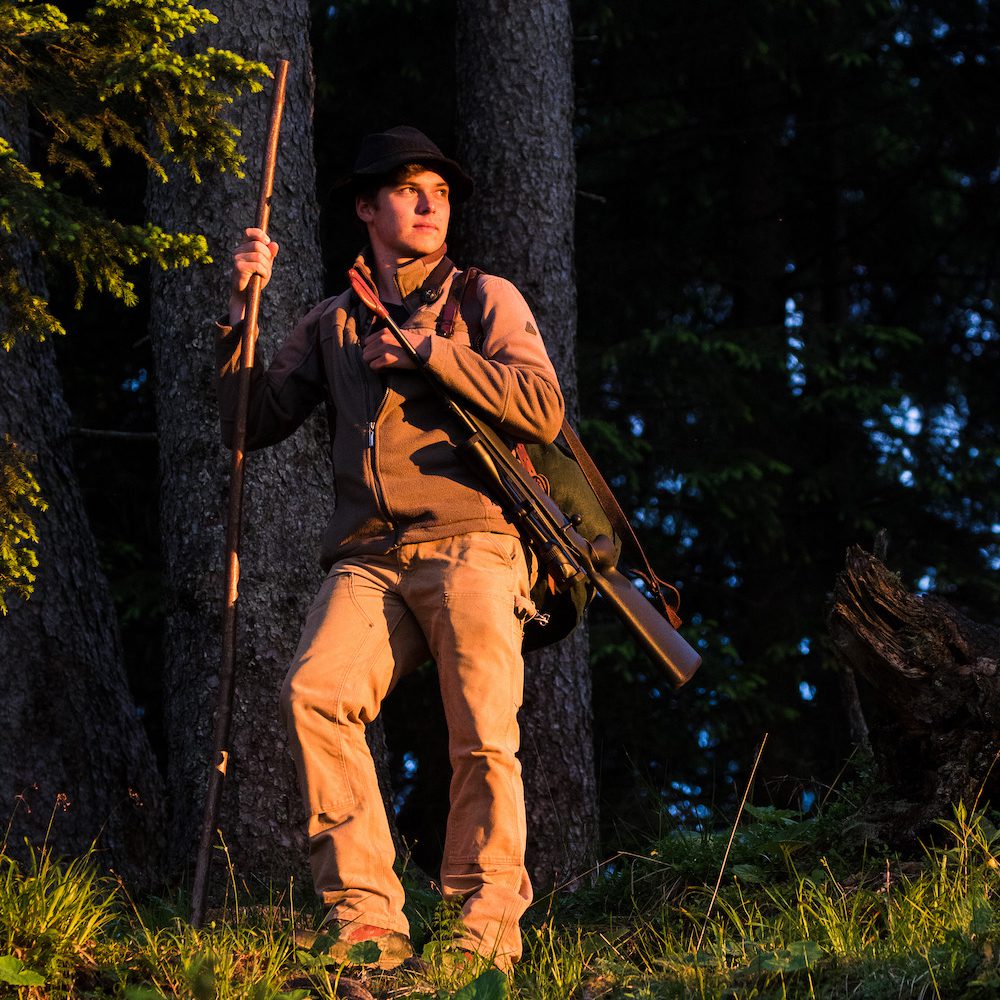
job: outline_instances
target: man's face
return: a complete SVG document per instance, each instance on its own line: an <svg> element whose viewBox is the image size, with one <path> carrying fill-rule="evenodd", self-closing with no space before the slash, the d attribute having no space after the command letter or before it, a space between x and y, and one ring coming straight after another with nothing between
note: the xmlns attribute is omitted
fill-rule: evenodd
<svg viewBox="0 0 1000 1000"><path fill-rule="evenodd" d="M450 216L449 191L447 181L439 174L430 170L425 170L402 181L380 188L373 202L358 198L356 202L357 215L367 226L373 251L401 262L428 254L438 249L445 242Z"/></svg>

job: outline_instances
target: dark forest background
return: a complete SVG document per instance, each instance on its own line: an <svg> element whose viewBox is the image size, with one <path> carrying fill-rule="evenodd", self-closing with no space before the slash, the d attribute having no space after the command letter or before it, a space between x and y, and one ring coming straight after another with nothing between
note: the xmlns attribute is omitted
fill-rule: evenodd
<svg viewBox="0 0 1000 1000"><path fill-rule="evenodd" d="M576 255L581 434L637 525L659 572L682 585L685 633L701 650L705 664L690 686L673 694L599 605L590 612L596 746L604 848L618 847L654 816L697 825L727 812L764 732L771 733L757 796L808 811L839 777L852 753L844 697L824 626L830 592L849 544L871 547L880 528L888 532L887 563L911 590L939 593L981 623L1000 620L1000 453L998 449L1000 141L995 101L1000 85L998 10L987 2L646 2L573 2L577 164ZM152 352L143 305L127 310L93 295L79 313L58 284L52 296L71 333L56 346L75 425L74 455L122 626L130 682L156 751L164 754L161 677L164 610L159 534ZM352 0L311 8L316 84L315 135L327 293L338 291L362 236L334 189L364 133L409 122L455 149L454 10L443 0ZM401 829L412 841L434 843L447 795L446 752L433 683L424 678L386 712ZM142 221L146 177L124 162L104 189L119 218ZM203 305L206 316L222 311L224 287ZM248 225L255 201L252 176L245 187ZM109 438L94 430L132 431L134 438Z"/></svg>

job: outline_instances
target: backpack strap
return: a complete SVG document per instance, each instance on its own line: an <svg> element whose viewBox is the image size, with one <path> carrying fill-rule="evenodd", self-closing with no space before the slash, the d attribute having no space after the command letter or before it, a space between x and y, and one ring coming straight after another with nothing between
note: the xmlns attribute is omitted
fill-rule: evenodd
<svg viewBox="0 0 1000 1000"><path fill-rule="evenodd" d="M448 297L439 315L437 326L438 335L448 338L452 337L455 320L463 305L470 287L475 288L481 271L473 266L464 271L460 278L452 282ZM478 326L480 339L481 337L481 322ZM473 343L474 348L478 350L480 345ZM470 341L472 340L470 326Z"/></svg>

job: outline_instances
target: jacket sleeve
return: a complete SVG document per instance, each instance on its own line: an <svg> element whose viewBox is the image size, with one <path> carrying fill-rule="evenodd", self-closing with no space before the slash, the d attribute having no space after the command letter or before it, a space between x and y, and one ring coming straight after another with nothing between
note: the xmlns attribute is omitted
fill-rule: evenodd
<svg viewBox="0 0 1000 1000"><path fill-rule="evenodd" d="M558 435L564 416L564 403L558 380L530 310L522 295L510 281L493 275L482 275L479 280L477 291L482 311L483 342L481 352L443 337L431 337L427 365L443 384L465 402L473 406L498 429L519 440L550 442Z"/></svg>
<svg viewBox="0 0 1000 1000"><path fill-rule="evenodd" d="M302 319L278 350L266 371L256 358L251 374L247 427L246 450L252 450L278 443L296 430L324 397L325 383L319 344L319 318L327 303L321 303ZM217 382L222 440L227 448L233 448L241 355L240 346L243 323L231 328L224 322L219 322L216 342Z"/></svg>

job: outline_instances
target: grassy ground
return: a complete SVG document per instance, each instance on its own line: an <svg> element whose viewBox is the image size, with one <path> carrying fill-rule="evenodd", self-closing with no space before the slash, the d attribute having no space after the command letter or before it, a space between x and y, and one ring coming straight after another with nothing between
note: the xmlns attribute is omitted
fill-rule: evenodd
<svg viewBox="0 0 1000 1000"><path fill-rule="evenodd" d="M868 1000L908 997L983 998L1000 995L999 835L987 816L961 811L942 823L937 844L906 860L864 847L844 820L751 807L744 816L728 854L729 829L712 835L672 832L641 852L620 856L584 891L537 901L525 924L526 954L510 981L492 969L452 969L434 960L448 927L448 915L427 893L411 892L411 920L432 969L421 981L377 980L368 984L375 996L463 1000L657 1000L671 998L847 997ZM202 932L191 929L181 902L131 900L122 885L97 876L93 857L58 863L42 850L21 866L0 854L0 996L143 1000L174 996L199 1000L301 1000L334 996L343 970L293 943L293 927L310 924L313 913L296 914L285 897L267 905L243 905L232 881L228 904Z"/></svg>

